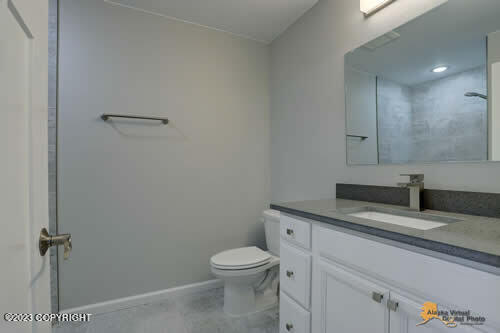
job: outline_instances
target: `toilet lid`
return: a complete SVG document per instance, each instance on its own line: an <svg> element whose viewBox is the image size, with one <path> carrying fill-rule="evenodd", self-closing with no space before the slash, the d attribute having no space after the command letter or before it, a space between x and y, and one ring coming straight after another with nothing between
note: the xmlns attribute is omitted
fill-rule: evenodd
<svg viewBox="0 0 500 333"><path fill-rule="evenodd" d="M229 250L225 251L213 256L211 259L211 263L214 267L224 269L246 269L255 267L263 265L270 261L272 256L268 253L256 247L244 247L246 248L241 248Z"/></svg>

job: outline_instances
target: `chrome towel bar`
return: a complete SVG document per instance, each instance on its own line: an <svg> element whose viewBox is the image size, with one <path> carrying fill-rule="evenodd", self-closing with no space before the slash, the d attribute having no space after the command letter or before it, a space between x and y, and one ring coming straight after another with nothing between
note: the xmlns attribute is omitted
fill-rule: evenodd
<svg viewBox="0 0 500 333"><path fill-rule="evenodd" d="M101 119L105 121L109 120L111 118L125 118L132 119L151 120L156 120L160 121L164 124L167 125L169 122L168 118L155 117L151 117L134 115L113 114L101 114Z"/></svg>
<svg viewBox="0 0 500 333"><path fill-rule="evenodd" d="M368 138L367 136L351 135L348 134L346 135L347 137L360 138L362 141L367 139Z"/></svg>

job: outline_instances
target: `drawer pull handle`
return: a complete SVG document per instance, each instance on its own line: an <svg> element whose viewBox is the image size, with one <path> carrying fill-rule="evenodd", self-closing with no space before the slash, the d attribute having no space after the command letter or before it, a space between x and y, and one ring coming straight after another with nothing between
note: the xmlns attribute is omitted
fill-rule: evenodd
<svg viewBox="0 0 500 333"><path fill-rule="evenodd" d="M291 235L290 236L294 234L294 230L292 229L287 229L286 231L287 235Z"/></svg>
<svg viewBox="0 0 500 333"><path fill-rule="evenodd" d="M287 323L285 326L287 331L291 331L293 328L293 324Z"/></svg>
<svg viewBox="0 0 500 333"><path fill-rule="evenodd" d="M383 294L377 292L373 292L372 294L372 298L375 302L380 303L381 303L384 296Z"/></svg>
<svg viewBox="0 0 500 333"><path fill-rule="evenodd" d="M293 277L294 273L293 271L286 271L286 274L288 278L289 278Z"/></svg>

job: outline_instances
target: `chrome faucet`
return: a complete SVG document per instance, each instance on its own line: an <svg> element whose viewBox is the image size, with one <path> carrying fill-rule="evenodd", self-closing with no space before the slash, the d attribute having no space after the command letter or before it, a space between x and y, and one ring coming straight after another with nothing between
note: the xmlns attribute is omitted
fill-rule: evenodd
<svg viewBox="0 0 500 333"><path fill-rule="evenodd" d="M410 189L409 190L410 202L410 210L422 211L421 197L424 190L424 174L401 174L401 176L410 176L410 183L398 183L398 186Z"/></svg>

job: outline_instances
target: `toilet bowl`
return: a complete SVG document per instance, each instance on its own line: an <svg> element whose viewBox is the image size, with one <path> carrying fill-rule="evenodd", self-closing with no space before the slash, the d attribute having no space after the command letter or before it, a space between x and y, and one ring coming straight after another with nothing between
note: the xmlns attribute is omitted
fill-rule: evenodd
<svg viewBox="0 0 500 333"><path fill-rule="evenodd" d="M270 309L278 305L279 259L279 211L267 210L263 214L263 220L265 224L266 241L269 251L265 251L253 246L227 250L213 256L210 260L211 270L213 274L224 282L224 312L231 316L241 316Z"/></svg>

